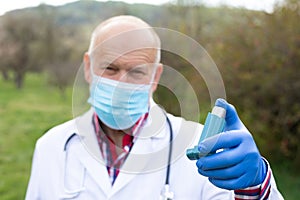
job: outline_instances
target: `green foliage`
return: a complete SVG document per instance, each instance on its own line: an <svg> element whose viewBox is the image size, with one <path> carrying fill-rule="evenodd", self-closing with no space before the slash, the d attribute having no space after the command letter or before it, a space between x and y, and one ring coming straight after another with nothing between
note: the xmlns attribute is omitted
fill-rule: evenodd
<svg viewBox="0 0 300 200"><path fill-rule="evenodd" d="M298 24L300 7L289 6L288 1L285 6L276 8L273 14L254 15L247 13L241 14L239 18L234 20L235 26L223 27L222 36L217 46L211 49L222 71L226 86L231 89L227 91L229 99L239 108L241 108L241 113L258 142L260 149L265 156L273 161L281 162L285 160L292 162L295 168L300 167L299 157L300 149L298 145L300 137L300 102L299 104L300 76L299 66L300 62L300 39L299 41L300 30Z"/></svg>

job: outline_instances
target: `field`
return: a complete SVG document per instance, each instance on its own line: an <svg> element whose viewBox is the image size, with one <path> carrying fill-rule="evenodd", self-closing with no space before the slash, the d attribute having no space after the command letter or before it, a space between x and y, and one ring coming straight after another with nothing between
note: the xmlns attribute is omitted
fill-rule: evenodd
<svg viewBox="0 0 300 200"><path fill-rule="evenodd" d="M28 180L30 175L31 161L35 143L37 139L47 130L53 126L69 119L72 117L71 100L71 90L67 90L67 96L65 99L61 97L59 92L54 88L48 87L44 76L37 74L29 74L26 79L24 88L21 90L16 90L11 82L4 82L1 79L0 86L0 159L0 199L24 199Z"/></svg>
<svg viewBox="0 0 300 200"><path fill-rule="evenodd" d="M29 179L32 156L36 140L46 131L53 126L63 122L72 118L72 102L71 98L72 94L72 87L68 88L64 99L60 94L58 90L47 85L46 76L39 74L28 74L26 78L23 90L16 90L12 82L4 82L0 77L0 178L0 200L7 200L24 199L27 185ZM298 190L300 187L300 177L285 170L283 166L272 166L277 179L278 187L286 199L291 200L298 200Z"/></svg>

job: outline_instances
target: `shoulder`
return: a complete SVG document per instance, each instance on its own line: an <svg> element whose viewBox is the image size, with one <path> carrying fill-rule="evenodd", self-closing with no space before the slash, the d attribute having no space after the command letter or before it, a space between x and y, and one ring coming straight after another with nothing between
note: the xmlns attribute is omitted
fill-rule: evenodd
<svg viewBox="0 0 300 200"><path fill-rule="evenodd" d="M57 148L62 147L63 150L64 143L72 134L76 132L76 130L75 119L73 119L61 124L54 127L47 131L43 136L39 138L36 144L36 148L46 148L50 147L53 148Z"/></svg>
<svg viewBox="0 0 300 200"><path fill-rule="evenodd" d="M91 127L92 119L92 115L93 111L91 110L74 119L68 121L52 128L46 132L43 136L38 139L36 146L36 148L40 148L49 150L49 148L54 149L52 148L57 148L64 149L64 146L73 135L79 135L79 131L78 130L80 126L81 128L81 124L87 124Z"/></svg>
<svg viewBox="0 0 300 200"><path fill-rule="evenodd" d="M92 127L92 116L95 110L91 109L85 113L84 114L66 122L52 128L48 131L40 138L39 139L37 143L43 145L41 144L50 143L59 143L60 140L63 144L65 142L74 134L81 135L79 134L86 131L86 130L90 131L93 129L86 129Z"/></svg>
<svg viewBox="0 0 300 200"><path fill-rule="evenodd" d="M91 109L85 113L84 114L64 123L61 124L52 128L48 131L41 137L38 140L36 144L36 149L40 150L41 151L51 151L62 150L66 147L65 146L74 135L77 135L81 137L83 133L93 131L92 120L92 116L94 112L93 109Z"/></svg>

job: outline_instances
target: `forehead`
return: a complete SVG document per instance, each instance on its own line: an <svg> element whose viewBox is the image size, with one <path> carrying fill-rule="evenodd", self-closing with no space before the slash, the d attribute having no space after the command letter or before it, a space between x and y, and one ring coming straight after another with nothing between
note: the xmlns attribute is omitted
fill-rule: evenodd
<svg viewBox="0 0 300 200"><path fill-rule="evenodd" d="M100 28L94 34L93 49L92 54L96 56L106 55L108 54L117 58L128 54L130 55L143 54L146 52L152 54L154 49L158 49L160 45L159 37L153 32L152 28L129 22L121 22L115 21L104 26Z"/></svg>
<svg viewBox="0 0 300 200"><path fill-rule="evenodd" d="M157 35L153 29L148 25L142 22L138 22L133 20L118 19L120 20L115 20L100 26L94 31L94 48L104 42L108 42L111 43L115 40L117 42L127 41L128 43L131 42L130 44L136 44L136 46L147 46L156 47L160 45L159 39Z"/></svg>
<svg viewBox="0 0 300 200"><path fill-rule="evenodd" d="M143 68L152 66L156 59L156 50L152 49L142 49L140 50L136 50L132 52L130 52L120 56L111 52L108 52L102 51L102 53L97 54L93 56L92 61L93 66L100 66L102 67L111 65L116 66L119 68L128 69L132 69L138 67L143 67Z"/></svg>

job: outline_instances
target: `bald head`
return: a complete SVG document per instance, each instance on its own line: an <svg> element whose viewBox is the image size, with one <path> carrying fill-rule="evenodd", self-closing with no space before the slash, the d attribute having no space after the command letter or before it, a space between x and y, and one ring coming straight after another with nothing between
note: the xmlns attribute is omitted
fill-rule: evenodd
<svg viewBox="0 0 300 200"><path fill-rule="evenodd" d="M108 46L108 44L113 45L113 43L118 43L118 48L122 48L123 54L126 51L132 51L138 49L148 49L150 48L155 49L156 62L159 62L159 58L160 52L160 40L158 36L151 26L139 18L132 16L123 15L110 18L99 24L93 31L88 52L91 54L94 50L102 44L107 43L102 47Z"/></svg>
<svg viewBox="0 0 300 200"><path fill-rule="evenodd" d="M85 78L89 84L92 80L92 74L118 81L141 84L149 84L152 80L152 92L155 91L163 69L163 66L160 62L160 47L161 43L158 36L152 27L142 20L133 16L116 16L118 17L113 17L99 24L93 32L88 52L85 53L84 58L84 66Z"/></svg>

